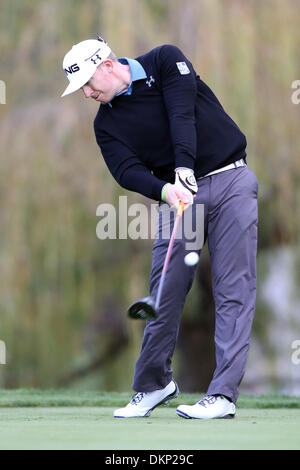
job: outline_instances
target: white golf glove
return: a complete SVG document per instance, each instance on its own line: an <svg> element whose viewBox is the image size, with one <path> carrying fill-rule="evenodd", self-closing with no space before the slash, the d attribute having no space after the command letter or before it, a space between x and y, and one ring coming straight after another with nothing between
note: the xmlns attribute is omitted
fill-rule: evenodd
<svg viewBox="0 0 300 470"><path fill-rule="evenodd" d="M189 205L193 204L194 195L195 195L198 189L193 170L185 168L178 168L174 171L176 172L175 184L166 183L162 190L162 200L168 203L171 207L173 206L178 209L180 201L183 201L185 205L185 209L189 207Z"/></svg>
<svg viewBox="0 0 300 470"><path fill-rule="evenodd" d="M177 168L175 169L176 175L175 182L175 186L189 196L190 200L190 204L193 204L194 195L197 193L198 188L196 180L194 175L194 171L192 169L184 168Z"/></svg>

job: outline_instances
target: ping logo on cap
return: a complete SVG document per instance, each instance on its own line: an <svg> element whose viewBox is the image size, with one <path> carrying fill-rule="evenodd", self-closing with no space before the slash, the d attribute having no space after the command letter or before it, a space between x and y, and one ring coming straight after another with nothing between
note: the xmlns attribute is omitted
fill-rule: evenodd
<svg viewBox="0 0 300 470"><path fill-rule="evenodd" d="M74 73L80 70L80 68L77 63L73 64L68 68L65 68L64 71L66 75Z"/></svg>

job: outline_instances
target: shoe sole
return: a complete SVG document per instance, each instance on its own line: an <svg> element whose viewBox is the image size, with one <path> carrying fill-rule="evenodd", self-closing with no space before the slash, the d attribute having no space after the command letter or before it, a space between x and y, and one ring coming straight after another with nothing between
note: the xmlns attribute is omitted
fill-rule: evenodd
<svg viewBox="0 0 300 470"><path fill-rule="evenodd" d="M176 414L180 417L187 419L233 419L235 416L235 414L228 414L222 417L214 418L198 418L190 416L180 410L176 410Z"/></svg>
<svg viewBox="0 0 300 470"><path fill-rule="evenodd" d="M129 418L144 418L149 417L151 412L157 407L163 405L167 405L171 399L177 398L179 394L179 389L177 384L174 380L175 387L176 387L174 392L166 397L160 402L158 403L148 411L145 415L141 416L133 416ZM128 418L130 417L122 416L114 416L114 418Z"/></svg>

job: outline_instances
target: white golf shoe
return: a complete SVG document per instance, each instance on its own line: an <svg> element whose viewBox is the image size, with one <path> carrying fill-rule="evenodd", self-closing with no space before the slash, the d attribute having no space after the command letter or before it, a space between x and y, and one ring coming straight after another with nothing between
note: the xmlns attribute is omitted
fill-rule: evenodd
<svg viewBox="0 0 300 470"><path fill-rule="evenodd" d="M114 410L114 418L129 418L144 417L148 417L153 409L160 405L168 403L170 399L176 398L178 396L179 392L178 386L173 379L164 389L156 390L152 392L139 392L134 395L133 396L130 402L126 407Z"/></svg>
<svg viewBox="0 0 300 470"><path fill-rule="evenodd" d="M230 418L234 418L235 414L235 405L222 395L208 395L194 405L191 406L187 405L180 405L176 410L177 415L184 418L208 419L219 418L227 419Z"/></svg>

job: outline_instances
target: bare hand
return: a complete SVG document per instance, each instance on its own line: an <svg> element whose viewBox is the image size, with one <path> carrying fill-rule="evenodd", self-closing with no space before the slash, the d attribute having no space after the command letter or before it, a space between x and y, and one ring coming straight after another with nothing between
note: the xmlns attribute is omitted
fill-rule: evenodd
<svg viewBox="0 0 300 470"><path fill-rule="evenodd" d="M175 207L177 210L179 207L179 203L180 201L184 202L185 206L185 210L191 204L193 203L193 197L191 193L187 190L182 189L178 188L175 184L169 184L166 188L164 199L169 205Z"/></svg>

